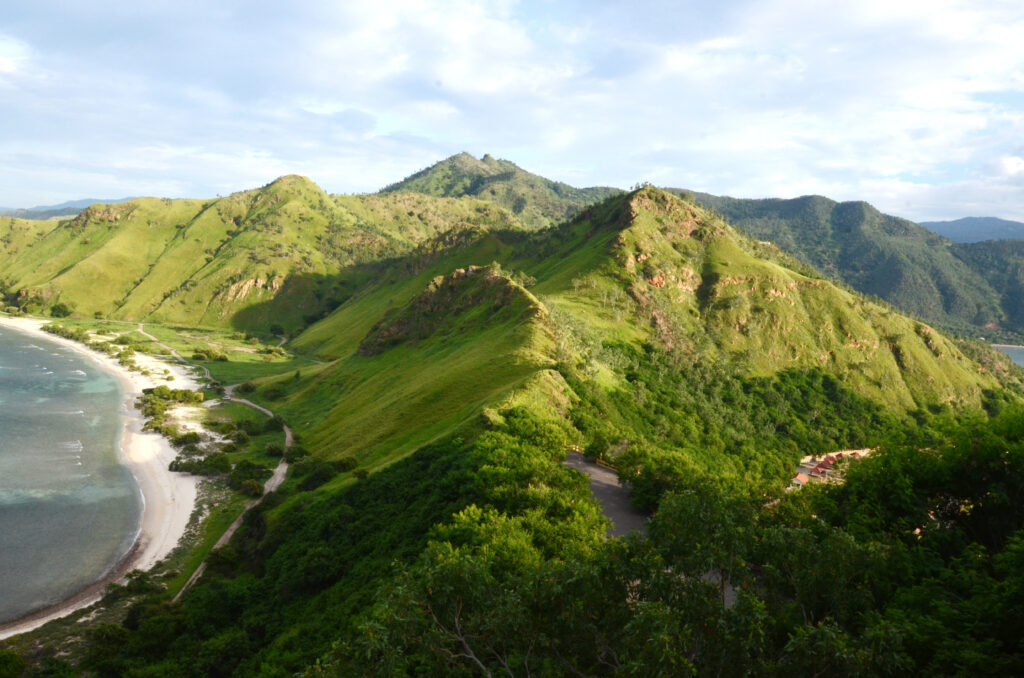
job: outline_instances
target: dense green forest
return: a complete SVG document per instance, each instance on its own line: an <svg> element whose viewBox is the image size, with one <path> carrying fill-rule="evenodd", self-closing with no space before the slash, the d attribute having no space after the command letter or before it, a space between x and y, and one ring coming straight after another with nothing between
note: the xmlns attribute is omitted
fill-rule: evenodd
<svg viewBox="0 0 1024 678"><path fill-rule="evenodd" d="M196 559L166 577L142 574L114 592L123 612L69 625L10 644L31 676L690 675L1004 675L1020 673L1019 612L1024 479L1024 379L1009 359L982 344L951 336L844 286L786 250L736 229L716 211L650 186L588 198L558 190L576 200L551 207L549 194L527 193L519 211L485 201L460 172L474 159L457 156L375 196L329 196L298 176L209 203L143 201L96 208L59 226L12 221L1 254L12 262L70 241L60 272L28 285L29 265L7 276L11 311L63 309L73 327L119 327L92 315L146 321L151 333L281 417L257 424L217 423L233 440L212 458L229 479L274 465L282 454L291 463L287 481L248 512L227 547L208 552L205 575L175 600ZM613 467L649 520L646 532L614 540L585 477L562 463L573 449ZM140 235L141 225L168 236L125 282L117 298L85 301L93 283ZM844 462L844 481L787 490L801 457L855 448L875 450L866 460ZM179 293L150 308L172 260L211 248ZM484 158L496 192L530 183L497 160ZM289 450L260 436L286 423L297 439ZM191 450L190 468L204 469L203 451ZM551 220L551 227L525 218L533 210ZM0 663L21 661L0 648ZM399 190L436 190L440 198Z"/></svg>

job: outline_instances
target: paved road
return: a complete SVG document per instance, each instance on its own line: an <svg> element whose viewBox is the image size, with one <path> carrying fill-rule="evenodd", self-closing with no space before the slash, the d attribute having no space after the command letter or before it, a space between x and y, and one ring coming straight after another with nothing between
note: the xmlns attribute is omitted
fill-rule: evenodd
<svg viewBox="0 0 1024 678"><path fill-rule="evenodd" d="M630 490L622 486L616 472L606 467L599 465L576 452L569 452L564 464L588 475L592 492L602 508L604 515L610 519L613 525L607 534L614 537L623 536L636 531L646 533L646 515L630 504Z"/></svg>

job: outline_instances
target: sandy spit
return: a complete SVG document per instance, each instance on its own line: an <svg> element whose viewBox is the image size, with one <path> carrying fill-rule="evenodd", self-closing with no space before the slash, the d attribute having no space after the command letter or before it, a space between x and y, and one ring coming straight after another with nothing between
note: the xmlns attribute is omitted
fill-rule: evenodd
<svg viewBox="0 0 1024 678"><path fill-rule="evenodd" d="M108 583L122 581L131 569L149 570L173 550L185 532L196 501L199 478L186 474L172 472L167 469L176 453L167 440L157 433L141 431L145 420L133 404L144 390L164 383L173 388L199 388L196 379L180 364L165 362L150 356L136 354L135 358L138 365L154 374L162 374L166 368L174 375L174 380L169 382L127 370L111 357L88 349L79 343L43 332L40 327L52 321L32 318L0 316L0 325L55 342L81 353L119 379L125 398L121 410L124 425L120 447L121 462L131 470L137 482L144 504L140 530L133 548L104 578L62 602L0 626L0 639L23 633L98 601Z"/></svg>

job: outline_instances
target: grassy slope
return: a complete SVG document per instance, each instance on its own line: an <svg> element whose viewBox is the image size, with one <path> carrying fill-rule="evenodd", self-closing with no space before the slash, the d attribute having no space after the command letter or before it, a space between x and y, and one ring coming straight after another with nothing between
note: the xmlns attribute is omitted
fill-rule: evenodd
<svg viewBox="0 0 1024 678"><path fill-rule="evenodd" d="M74 220L58 223L0 220L0 267L9 298L20 296L32 310L43 310L59 299L81 315L99 314L120 319L265 330L274 322L294 331L336 304L338 274L411 251L421 242L457 226L480 224L515 225L509 214L489 204L471 200L440 199L417 195L330 197L307 179L290 175L260 189L210 201L141 199L122 204L89 208Z"/></svg>
<svg viewBox="0 0 1024 678"><path fill-rule="evenodd" d="M1000 306L1000 295L980 274L955 256L949 241L908 221L885 215L863 202L838 203L819 196L810 196L789 200L744 200L697 193L697 201L722 214L728 221L756 238L771 241L822 271L864 293L880 297L897 307L929 322L960 331L968 331L988 323L1002 323L1007 320Z"/></svg>
<svg viewBox="0 0 1024 678"><path fill-rule="evenodd" d="M707 211L655 189L646 189L588 211L575 223L562 228L562 252L553 241L554 252L517 263L539 280L533 289L556 313L566 312L594 346L603 341L648 336L702 360L716 357L731 360L752 374L769 374L794 366L819 367L843 379L858 392L902 409L934 402L977 406L983 389L996 387L998 382L938 332L836 286L777 249L746 238ZM621 318L633 317L630 329L622 328Z"/></svg>
<svg viewBox="0 0 1024 678"><path fill-rule="evenodd" d="M743 236L711 213L659 190L648 189L608 200L560 227L506 242L500 232L474 231L463 240L393 264L391 273L369 281L330 316L309 329L293 343L334 362L311 375L265 383L262 393L275 386L284 389L283 401L274 402L296 426L309 450L328 459L353 454L371 465L399 457L441 434L452 430L499 397L539 398L550 403L565 397L557 379L536 394L511 395L519 384L539 385L538 374L555 361L579 362L588 378L608 389L630 389L625 368L601 348L609 343L662 346L693 361L723 361L750 375L768 376L790 368L819 368L839 378L855 391L901 412L927 406L980 407L983 391L1000 385L991 372L1002 363L981 367L942 334L834 284L780 250ZM544 331L496 320L504 306L478 291L470 294L480 305L466 310L436 291L438 277L470 263L485 264L494 259L530 288L508 283L545 311ZM380 351L367 351L368 337L404 317L418 330ZM452 324L434 324L450 314Z"/></svg>
<svg viewBox="0 0 1024 678"><path fill-rule="evenodd" d="M471 196L492 202L516 214L522 223L533 228L551 226L571 217L584 207L621 191L607 187L576 188L560 182L552 181L525 171L509 161L496 159L487 154L480 160L466 153L460 153L421 171L402 181L385 188L382 192L415 192L429 195L454 197Z"/></svg>
<svg viewBox="0 0 1024 678"><path fill-rule="evenodd" d="M441 434L452 430L479 413L484 405L496 401L554 364L552 339L543 307L529 292L491 268L469 268L435 279L409 302L377 323L355 351L318 372L315 377L283 380L273 383L289 392L281 410L302 435L304 445L330 460L353 454L370 467L392 461ZM341 309L338 317L345 317L347 309Z"/></svg>

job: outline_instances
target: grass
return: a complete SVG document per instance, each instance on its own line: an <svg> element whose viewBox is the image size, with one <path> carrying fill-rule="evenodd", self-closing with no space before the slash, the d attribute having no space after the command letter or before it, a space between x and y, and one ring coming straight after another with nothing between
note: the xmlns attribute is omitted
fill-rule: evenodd
<svg viewBox="0 0 1024 678"><path fill-rule="evenodd" d="M324 368L317 374L268 382L261 393L277 387L287 395L276 405L302 436L304 445L319 456L333 460L353 453L366 468L389 463L440 435L457 428L480 413L484 405L515 389L539 370L552 366L554 343L538 301L520 287L502 277L492 288L471 279L452 282L453 287L468 287L454 296L473 303L455 314L421 340L408 340L369 356L355 353ZM410 301L392 322L418 329L428 320L418 314L421 307ZM441 293L426 291L417 298L422 303L430 303L429 295ZM495 295L501 295L505 302L497 303Z"/></svg>
<svg viewBox="0 0 1024 678"><path fill-rule="evenodd" d="M75 219L56 223L0 219L0 270L4 270L2 295L31 313L45 313L58 301L70 307L79 318L98 314L111 319L265 331L277 323L292 333L325 313L332 303L330 287L337 277L364 264L412 252L418 244L460 225L480 224L514 226L516 222L505 212L488 203L407 195L379 196L330 196L304 177L287 176L259 189L209 201L140 199L118 205L90 207Z"/></svg>

